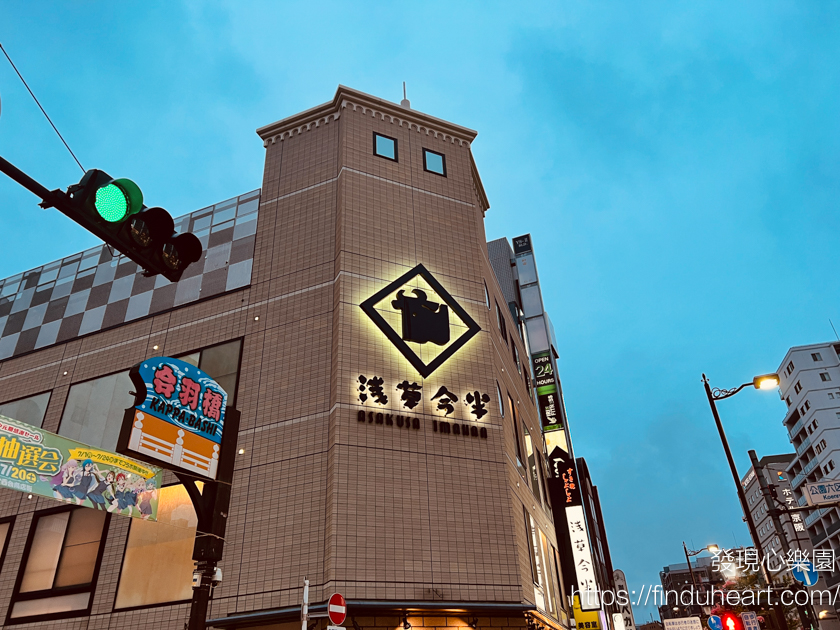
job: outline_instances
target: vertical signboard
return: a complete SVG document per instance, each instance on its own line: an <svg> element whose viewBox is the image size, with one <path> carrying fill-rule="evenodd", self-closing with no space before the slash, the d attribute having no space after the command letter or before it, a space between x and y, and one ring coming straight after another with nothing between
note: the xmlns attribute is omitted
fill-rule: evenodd
<svg viewBox="0 0 840 630"><path fill-rule="evenodd" d="M193 473L212 479L216 478L227 406L227 393L215 380L195 366L182 360L166 357L154 357L135 365L129 373L135 388L135 406L127 411L117 448L119 452L168 468Z"/></svg>
<svg viewBox="0 0 840 630"><path fill-rule="evenodd" d="M575 571L575 576L580 596L580 606L583 611L600 610L600 600L591 547L586 525L586 520L582 502L582 498L575 468L570 463L561 471L561 478L563 483L565 512Z"/></svg>
<svg viewBox="0 0 840 630"><path fill-rule="evenodd" d="M562 428L562 422L560 418L557 383L550 352L550 351L533 354L534 383L538 400L538 406L544 431Z"/></svg>

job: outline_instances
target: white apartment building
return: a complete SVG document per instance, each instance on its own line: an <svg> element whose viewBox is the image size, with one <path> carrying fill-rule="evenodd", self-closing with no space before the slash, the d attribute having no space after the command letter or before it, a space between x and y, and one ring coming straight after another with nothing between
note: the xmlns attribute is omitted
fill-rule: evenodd
<svg viewBox="0 0 840 630"><path fill-rule="evenodd" d="M840 356L840 343L825 343L790 348L778 370L780 378L780 395L789 408L784 424L797 454L785 470L790 477L790 487L797 505L805 505L804 483L840 478ZM835 508L802 512L801 523L794 523L795 535L806 531L815 549L833 549L836 557L840 557L840 510ZM836 569L830 574L823 574L828 587L835 589L840 581L840 571Z"/></svg>

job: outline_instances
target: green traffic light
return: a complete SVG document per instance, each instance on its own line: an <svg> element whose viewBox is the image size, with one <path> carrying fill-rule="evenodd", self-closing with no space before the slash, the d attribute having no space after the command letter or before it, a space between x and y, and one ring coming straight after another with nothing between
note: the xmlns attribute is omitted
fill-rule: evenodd
<svg viewBox="0 0 840 630"><path fill-rule="evenodd" d="M118 222L124 220L127 216L139 212L142 208L142 193L135 183L127 179L116 179L96 191L95 200L95 208L102 219L109 222Z"/></svg>
<svg viewBox="0 0 840 630"><path fill-rule="evenodd" d="M109 222L116 222L120 221L126 217L128 213L128 199L122 189L114 184L108 184L108 185L96 191L96 197L95 206L97 211L102 218Z"/></svg>

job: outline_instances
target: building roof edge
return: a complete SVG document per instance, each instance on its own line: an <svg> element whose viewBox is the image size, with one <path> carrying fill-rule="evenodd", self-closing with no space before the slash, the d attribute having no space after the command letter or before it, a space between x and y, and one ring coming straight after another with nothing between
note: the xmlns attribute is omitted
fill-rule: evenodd
<svg viewBox="0 0 840 630"><path fill-rule="evenodd" d="M390 117L392 122L398 122L437 132L453 138L468 146L478 135L476 131L429 115L339 84L333 100L259 128L255 131L263 140L266 146L271 143L309 128L313 125L317 127L321 122L325 124L340 117L341 110L349 105L371 110L371 114Z"/></svg>

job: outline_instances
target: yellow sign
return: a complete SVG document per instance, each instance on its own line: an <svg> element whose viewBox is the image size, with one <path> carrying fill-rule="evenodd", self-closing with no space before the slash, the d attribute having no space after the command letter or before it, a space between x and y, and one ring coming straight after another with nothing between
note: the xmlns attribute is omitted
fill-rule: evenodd
<svg viewBox="0 0 840 630"><path fill-rule="evenodd" d="M128 459L112 453L91 448L75 448L68 451L71 458L79 460L90 460L97 463L119 468L136 474L145 479L150 479L156 475L157 471L142 465L133 460Z"/></svg>
<svg viewBox="0 0 840 630"><path fill-rule="evenodd" d="M582 611L580 605L579 595L574 595L573 614L576 624L577 630L602 630L600 619L600 610L588 611Z"/></svg>

